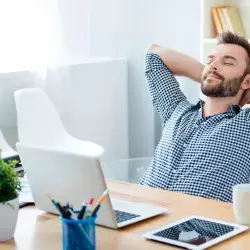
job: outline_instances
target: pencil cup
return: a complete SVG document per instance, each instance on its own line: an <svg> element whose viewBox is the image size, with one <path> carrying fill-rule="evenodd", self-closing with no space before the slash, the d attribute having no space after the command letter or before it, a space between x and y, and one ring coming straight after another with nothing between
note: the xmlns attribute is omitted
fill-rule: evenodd
<svg viewBox="0 0 250 250"><path fill-rule="evenodd" d="M95 219L97 218L91 218L80 220L66 219L61 217L62 225L62 234L63 250L94 250L96 249L95 228Z"/></svg>

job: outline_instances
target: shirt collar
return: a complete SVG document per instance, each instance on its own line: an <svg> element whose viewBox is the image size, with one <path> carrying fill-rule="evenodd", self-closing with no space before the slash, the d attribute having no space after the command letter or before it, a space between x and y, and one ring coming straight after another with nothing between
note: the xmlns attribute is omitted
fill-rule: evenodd
<svg viewBox="0 0 250 250"><path fill-rule="evenodd" d="M231 113L237 114L241 111L241 107L238 105L234 104L230 104L229 111L227 112L233 112ZM199 98L199 100L195 106L198 110L199 109L201 108L202 111L203 105L205 104L205 100L204 102L203 100Z"/></svg>
<svg viewBox="0 0 250 250"><path fill-rule="evenodd" d="M201 99L199 97L199 100L195 106L195 107L197 110L202 108L205 102Z"/></svg>
<svg viewBox="0 0 250 250"><path fill-rule="evenodd" d="M231 104L230 106L230 110L228 111L235 113L233 114L237 114L241 111L241 107L240 106L235 104Z"/></svg>
<svg viewBox="0 0 250 250"><path fill-rule="evenodd" d="M202 112L204 104L205 104L205 100L204 102L203 100L199 98L199 100L195 106L196 109L199 110L198 113L198 115L196 123L198 124L210 118L211 117L207 117L203 118L202 115L203 112ZM227 115L231 117L233 117L238 114L241 110L241 107L239 105L231 104L228 111L220 114L220 115L224 114L222 115Z"/></svg>

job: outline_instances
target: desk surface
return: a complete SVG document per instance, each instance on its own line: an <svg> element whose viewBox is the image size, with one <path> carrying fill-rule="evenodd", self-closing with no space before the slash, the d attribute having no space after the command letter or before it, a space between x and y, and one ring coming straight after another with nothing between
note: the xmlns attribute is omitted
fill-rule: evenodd
<svg viewBox="0 0 250 250"><path fill-rule="evenodd" d="M232 204L224 203L192 196L142 186L135 184L112 180L106 180L112 196L126 200L151 203L157 205L165 207L168 212L164 215L147 220L127 227L119 230L109 229L97 226L97 249L104 250L110 249L114 250L118 249L120 250L127 249L131 250L138 249L138 245L142 249L173 249L180 249L172 246L147 240L142 237L144 233L185 217L193 215L198 215L231 222L235 222L232 208ZM16 231L14 239L0 245L0 250L42 250L46 249L61 250L61 224L57 216L44 212L33 207L27 207L20 210ZM246 250L250 244L250 230L213 247L210 249L231 250Z"/></svg>

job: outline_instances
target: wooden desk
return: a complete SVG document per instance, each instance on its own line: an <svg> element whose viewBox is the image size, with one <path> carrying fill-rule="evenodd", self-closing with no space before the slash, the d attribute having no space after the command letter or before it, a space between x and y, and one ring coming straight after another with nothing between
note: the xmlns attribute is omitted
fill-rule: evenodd
<svg viewBox="0 0 250 250"><path fill-rule="evenodd" d="M147 232L156 228L161 227L169 223L191 215L198 215L231 222L235 222L231 204L224 203L192 196L166 191L156 189L114 180L107 180L107 183L113 197L122 198L126 200L150 203L164 207L168 210L167 214L138 223L119 230L109 229L97 226L97 250L114 250L118 249L120 250L127 249L131 250L138 249L160 249L181 249L168 245L147 240L141 236ZM14 239L0 245L0 250L57 250L61 249L61 224L57 216L43 212L33 207L20 209L16 231ZM250 230L213 247L210 249L231 250L241 250L249 249L250 243Z"/></svg>

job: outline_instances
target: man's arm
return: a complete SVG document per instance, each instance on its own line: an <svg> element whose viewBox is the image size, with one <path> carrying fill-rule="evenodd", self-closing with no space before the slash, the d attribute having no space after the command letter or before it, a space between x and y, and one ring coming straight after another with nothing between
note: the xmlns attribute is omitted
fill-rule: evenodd
<svg viewBox="0 0 250 250"><path fill-rule="evenodd" d="M163 124L169 119L179 104L187 102L187 100L185 96L181 90L177 81L173 73L164 63L160 56L154 53L146 53L145 58L145 75L150 96L153 104L158 112Z"/></svg>
<svg viewBox="0 0 250 250"><path fill-rule="evenodd" d="M172 71L174 75L179 76L184 76L189 78L195 81L200 83L201 81L202 76L202 72L205 66L193 58L180 52L173 50L169 49L165 49L160 46L156 44L151 44L148 49L147 52L152 53L154 53L158 55L166 66Z"/></svg>

